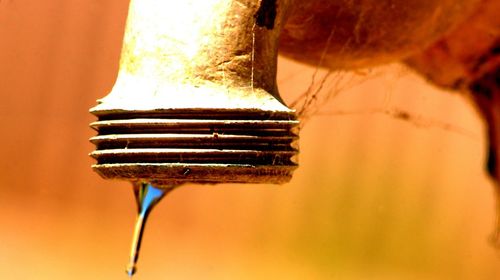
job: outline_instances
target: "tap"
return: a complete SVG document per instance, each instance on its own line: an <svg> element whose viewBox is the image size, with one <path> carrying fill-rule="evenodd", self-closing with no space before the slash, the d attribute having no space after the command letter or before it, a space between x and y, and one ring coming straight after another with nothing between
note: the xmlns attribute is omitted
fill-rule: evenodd
<svg viewBox="0 0 500 280"><path fill-rule="evenodd" d="M92 168L105 179L121 179L133 182L147 182L157 186L175 186L187 183L205 184L226 183L284 183L290 180L293 172L297 167L298 120L294 110L287 107L279 95L276 82L277 44L287 5L276 6L253 0L237 1L214 0L206 1L171 1L133 0L130 4L118 76L112 91L90 110L99 119L90 125L99 133L90 140L97 148L91 155L96 161Z"/></svg>

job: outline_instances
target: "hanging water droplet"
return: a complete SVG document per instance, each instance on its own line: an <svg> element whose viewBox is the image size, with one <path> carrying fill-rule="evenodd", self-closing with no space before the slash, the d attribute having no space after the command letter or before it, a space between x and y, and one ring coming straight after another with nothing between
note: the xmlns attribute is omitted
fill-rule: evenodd
<svg viewBox="0 0 500 280"><path fill-rule="evenodd" d="M147 219L151 211L165 195L171 191L175 187L161 188L155 187L149 183L140 182L134 184L133 188L138 208L138 214L135 226L134 231L129 263L126 269L127 274L131 277L136 273L136 265L138 260L141 243L144 230Z"/></svg>

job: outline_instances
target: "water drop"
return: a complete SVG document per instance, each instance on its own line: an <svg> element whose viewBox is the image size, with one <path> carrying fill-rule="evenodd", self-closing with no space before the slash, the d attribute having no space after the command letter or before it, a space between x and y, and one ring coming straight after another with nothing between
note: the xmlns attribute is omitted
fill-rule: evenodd
<svg viewBox="0 0 500 280"><path fill-rule="evenodd" d="M151 211L165 195L171 191L175 187L164 187L160 188L144 182L138 182L140 183L135 183L133 187L138 209L138 214L135 226L134 231L129 263L126 269L127 274L131 277L134 275L137 269L136 267L139 255L140 248L144 230L147 219Z"/></svg>

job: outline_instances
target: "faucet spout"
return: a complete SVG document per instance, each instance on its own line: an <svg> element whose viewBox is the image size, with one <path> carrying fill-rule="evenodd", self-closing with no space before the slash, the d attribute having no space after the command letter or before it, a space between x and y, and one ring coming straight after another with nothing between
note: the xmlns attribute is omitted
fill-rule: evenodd
<svg viewBox="0 0 500 280"><path fill-rule="evenodd" d="M294 111L288 108L280 98L276 83L276 72L278 39L291 0L162 0L131 0L118 77L111 93L99 101L97 106L90 110L99 120L90 125L100 134L90 140L98 147L91 155L98 161L93 169L106 178L118 178L133 181L141 180L159 185L176 185L188 182L201 183L239 182L244 183L282 183L288 181L296 166L298 122Z"/></svg>

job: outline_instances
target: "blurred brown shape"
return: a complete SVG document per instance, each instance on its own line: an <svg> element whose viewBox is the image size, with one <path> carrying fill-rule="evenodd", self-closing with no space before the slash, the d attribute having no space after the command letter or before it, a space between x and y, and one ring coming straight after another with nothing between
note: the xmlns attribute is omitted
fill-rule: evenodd
<svg viewBox="0 0 500 280"><path fill-rule="evenodd" d="M286 56L315 66L338 69L352 69L364 67L369 67L402 59L421 50L444 35L452 28L465 19L476 9L481 0L393 0L389 1L367 0L311 0L307 1L295 1L281 37L280 52Z"/></svg>
<svg viewBox="0 0 500 280"><path fill-rule="evenodd" d="M426 77L430 81L442 87L463 92L470 98L485 122L489 145L486 164L487 171L497 185L496 190L498 200L497 227L494 234L494 241L500 246L500 12L500 2L495 0L482 0L477 10L467 19L450 33L423 52L408 59L407 63Z"/></svg>

